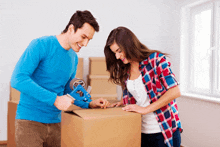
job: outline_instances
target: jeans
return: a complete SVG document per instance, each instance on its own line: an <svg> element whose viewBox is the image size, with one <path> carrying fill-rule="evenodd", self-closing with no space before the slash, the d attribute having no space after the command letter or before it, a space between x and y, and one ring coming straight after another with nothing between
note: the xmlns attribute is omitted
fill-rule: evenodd
<svg viewBox="0 0 220 147"><path fill-rule="evenodd" d="M60 123L47 124L33 121L16 119L15 122L15 137L16 147L60 147L61 145L61 127Z"/></svg>
<svg viewBox="0 0 220 147"><path fill-rule="evenodd" d="M162 134L163 133L147 134L142 133L141 136L141 147L167 147L167 146L164 142L164 138ZM181 137L179 129L177 129L173 134L173 147L180 147L181 143Z"/></svg>

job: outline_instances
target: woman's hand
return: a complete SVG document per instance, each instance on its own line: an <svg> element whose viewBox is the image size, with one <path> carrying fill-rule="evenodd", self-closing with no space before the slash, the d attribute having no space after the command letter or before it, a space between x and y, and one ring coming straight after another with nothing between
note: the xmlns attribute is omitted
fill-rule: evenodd
<svg viewBox="0 0 220 147"><path fill-rule="evenodd" d="M135 112L139 113L143 115L143 114L147 114L147 110L146 107L142 107L135 104L131 104L129 105L128 105L122 108L124 111Z"/></svg>
<svg viewBox="0 0 220 147"><path fill-rule="evenodd" d="M105 108L103 109L108 108L106 107L110 105L110 104L106 99L100 98L95 100L94 100L89 103L89 107L92 108L98 108L96 107Z"/></svg>
<svg viewBox="0 0 220 147"><path fill-rule="evenodd" d="M121 101L119 102L110 104L108 107L116 107L123 106L123 101Z"/></svg>

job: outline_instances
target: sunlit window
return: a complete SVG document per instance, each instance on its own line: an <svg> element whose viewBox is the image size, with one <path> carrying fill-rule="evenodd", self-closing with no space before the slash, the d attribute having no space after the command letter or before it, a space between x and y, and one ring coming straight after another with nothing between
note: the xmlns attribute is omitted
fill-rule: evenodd
<svg viewBox="0 0 220 147"><path fill-rule="evenodd" d="M202 4L192 5L185 9L186 14L185 19L183 19L185 26L182 36L184 38L182 42L183 43L182 48L183 51L181 57L185 58L181 62L182 67L181 71L187 74L182 74L183 78L182 82L184 82L185 87L184 91L188 93L200 94L209 96L218 97L220 98L220 56L219 52L220 40L220 8L220 1L216 0L211 1Z"/></svg>

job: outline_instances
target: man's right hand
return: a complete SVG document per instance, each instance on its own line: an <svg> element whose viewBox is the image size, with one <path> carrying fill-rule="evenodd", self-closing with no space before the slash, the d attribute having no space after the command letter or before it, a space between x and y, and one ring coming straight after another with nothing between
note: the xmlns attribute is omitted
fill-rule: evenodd
<svg viewBox="0 0 220 147"><path fill-rule="evenodd" d="M57 96L56 100L55 100L54 104L57 108L57 109L65 111L74 103L74 100L72 99L67 95L62 95L64 96Z"/></svg>

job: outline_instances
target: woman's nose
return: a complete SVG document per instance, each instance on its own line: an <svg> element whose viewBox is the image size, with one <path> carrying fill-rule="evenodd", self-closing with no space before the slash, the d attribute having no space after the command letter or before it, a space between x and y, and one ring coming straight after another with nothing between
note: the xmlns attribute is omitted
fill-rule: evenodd
<svg viewBox="0 0 220 147"><path fill-rule="evenodd" d="M120 54L118 53L115 54L117 60L118 59L120 58Z"/></svg>

